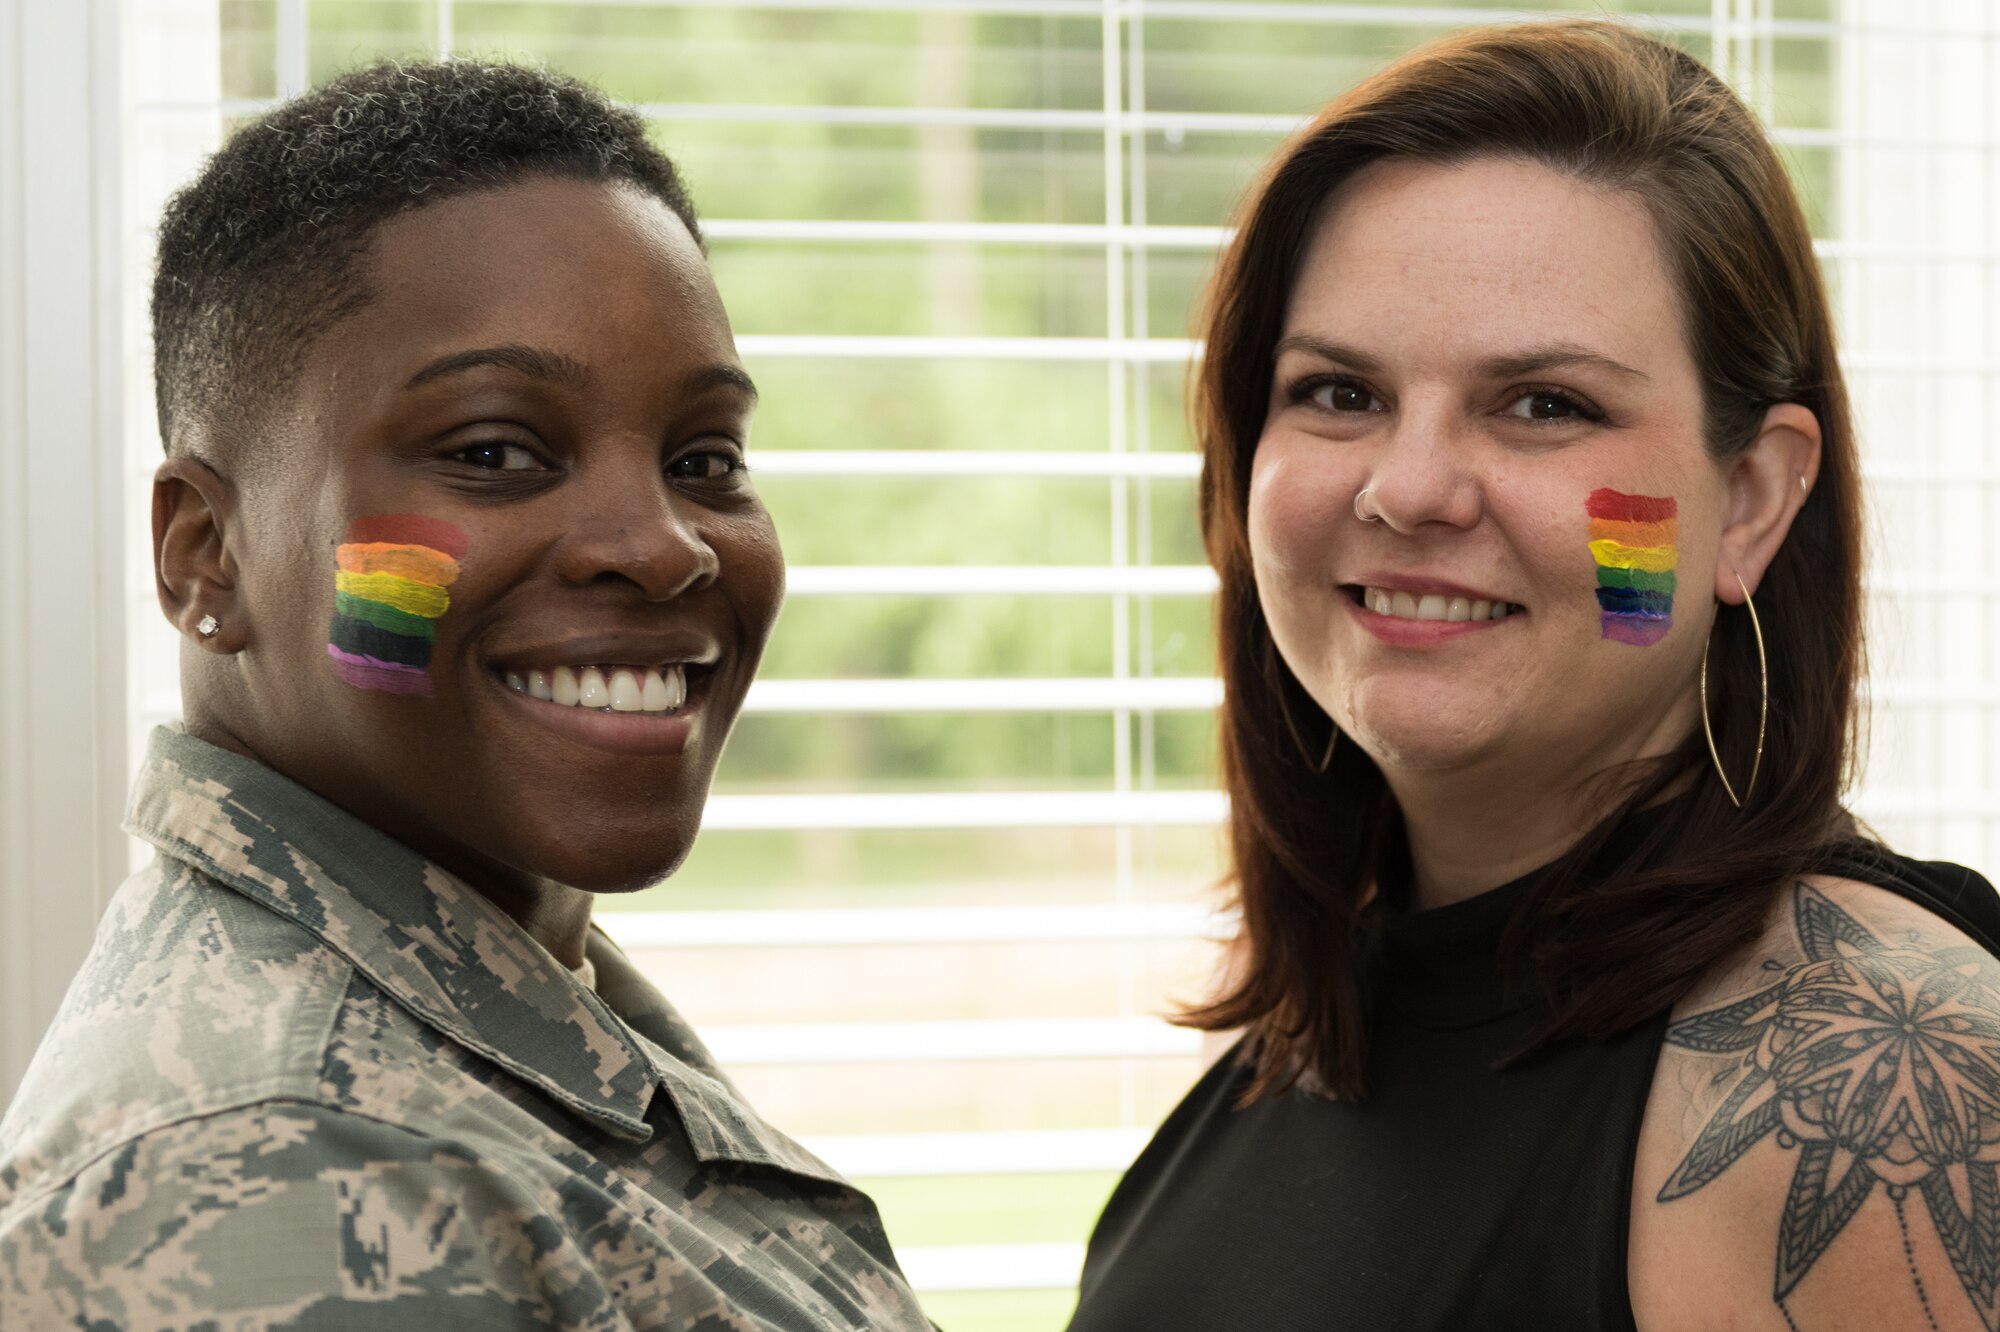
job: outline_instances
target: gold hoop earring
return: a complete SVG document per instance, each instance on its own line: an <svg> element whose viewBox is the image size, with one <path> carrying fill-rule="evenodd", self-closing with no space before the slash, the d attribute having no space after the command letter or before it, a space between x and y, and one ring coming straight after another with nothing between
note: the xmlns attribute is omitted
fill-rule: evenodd
<svg viewBox="0 0 2000 1332"><path fill-rule="evenodd" d="M1751 620L1759 658L1760 680L1760 718L1752 770L1742 798L1738 798L1723 768L1715 740L1709 713L1706 685L1709 648L1713 633L1713 622L1702 652L1700 679L1700 704L1705 737L1714 767L1733 805L1740 810L1751 797L1760 771L1762 754L1765 746L1769 699L1768 668L1765 644L1753 599L1738 573L1736 577L1745 598L1745 606Z"/></svg>

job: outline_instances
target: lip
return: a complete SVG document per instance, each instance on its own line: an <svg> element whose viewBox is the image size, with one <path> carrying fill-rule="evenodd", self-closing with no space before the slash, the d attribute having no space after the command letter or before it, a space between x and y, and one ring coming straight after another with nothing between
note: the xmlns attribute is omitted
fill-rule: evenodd
<svg viewBox="0 0 2000 1332"><path fill-rule="evenodd" d="M1525 617L1526 611L1515 612L1500 620L1423 620L1378 614L1355 598L1344 595L1341 599L1360 626L1378 640L1390 646L1414 648L1434 647L1472 635L1499 631ZM1417 596L1438 595L1476 600L1499 601L1509 600L1443 580L1390 574L1369 574L1341 586L1375 588Z"/></svg>
<svg viewBox="0 0 2000 1332"><path fill-rule="evenodd" d="M714 666L721 656L721 646L713 636L690 628L662 628L654 630L618 630L569 634L487 654L484 664L490 672L550 670L557 666L618 665L649 666L683 664L705 669Z"/></svg>
<svg viewBox="0 0 2000 1332"><path fill-rule="evenodd" d="M482 672L493 690L503 697L503 706L516 710L523 719L574 742L609 753L631 757L667 757L682 754L690 744L708 698L709 671L688 677L688 692L681 708L670 714L623 713L554 704L513 690L493 669Z"/></svg>
<svg viewBox="0 0 2000 1332"><path fill-rule="evenodd" d="M1431 594L1494 602L1513 600L1488 591L1479 590L1440 579L1385 572L1375 572L1341 580L1343 586L1375 587L1394 592L1401 591L1416 597Z"/></svg>

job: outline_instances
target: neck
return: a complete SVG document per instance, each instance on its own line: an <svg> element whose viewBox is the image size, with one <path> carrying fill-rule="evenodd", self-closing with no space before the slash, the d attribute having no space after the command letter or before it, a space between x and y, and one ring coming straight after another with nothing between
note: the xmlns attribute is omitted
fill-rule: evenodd
<svg viewBox="0 0 2000 1332"><path fill-rule="evenodd" d="M573 971L586 961L585 946L594 898L589 892L542 880L528 892L496 891L473 880L467 880L519 925L558 961Z"/></svg>
<svg viewBox="0 0 2000 1332"><path fill-rule="evenodd" d="M1410 850L1413 906L1421 910L1464 900L1501 886L1561 857L1630 793L1622 783L1596 780L1630 761L1670 753L1689 721L1670 709L1657 726L1618 751L1582 752L1568 769L1527 768L1517 764L1476 764L1460 770L1415 772L1384 769L1385 778L1402 812Z"/></svg>
<svg viewBox="0 0 2000 1332"><path fill-rule="evenodd" d="M1425 781L1390 781L1401 810L1410 849L1413 906L1421 910L1465 900L1511 881L1557 859L1576 843L1606 811L1565 792L1525 793L1483 777L1456 781L1427 775ZM1509 793L1496 799L1495 790Z"/></svg>

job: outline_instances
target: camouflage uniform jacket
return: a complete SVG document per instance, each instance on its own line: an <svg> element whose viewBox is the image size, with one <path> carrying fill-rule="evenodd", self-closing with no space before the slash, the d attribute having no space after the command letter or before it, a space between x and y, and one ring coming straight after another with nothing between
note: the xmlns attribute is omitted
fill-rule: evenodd
<svg viewBox="0 0 2000 1332"><path fill-rule="evenodd" d="M486 898L388 837L261 765L172 730L158 732L134 793L127 827L159 848L156 863L121 886L0 1130L0 1329L37 1329L677 1329L718 1332L928 1329L866 1196L752 1112L673 1009L601 932L587 946L600 983L594 994Z"/></svg>

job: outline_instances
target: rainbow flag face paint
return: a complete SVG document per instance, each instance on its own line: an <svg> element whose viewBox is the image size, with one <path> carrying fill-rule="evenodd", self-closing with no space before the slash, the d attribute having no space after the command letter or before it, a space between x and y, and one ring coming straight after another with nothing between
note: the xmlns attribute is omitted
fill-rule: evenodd
<svg viewBox="0 0 2000 1332"><path fill-rule="evenodd" d="M1586 503L1590 519L1590 548L1596 563L1597 599L1600 606L1603 638L1637 646L1648 646L1659 642L1670 630L1677 558L1677 521L1675 499L1627 495L1608 488L1592 491Z"/></svg>
<svg viewBox="0 0 2000 1332"><path fill-rule="evenodd" d="M447 589L456 581L467 544L463 531L451 523L418 515L389 515L354 520L337 552L335 612L330 623L328 653L339 676L356 688L425 696L433 692L428 671L435 634L435 621L451 605Z"/></svg>

